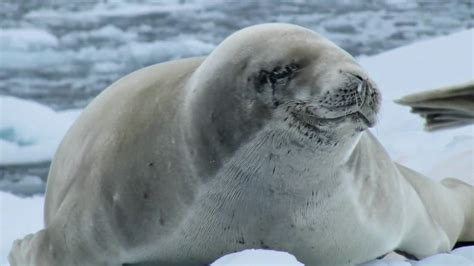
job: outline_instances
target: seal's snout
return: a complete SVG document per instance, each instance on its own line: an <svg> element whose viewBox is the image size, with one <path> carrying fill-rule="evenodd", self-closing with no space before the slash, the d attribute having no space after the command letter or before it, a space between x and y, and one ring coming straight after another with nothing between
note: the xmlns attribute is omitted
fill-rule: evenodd
<svg viewBox="0 0 474 266"><path fill-rule="evenodd" d="M351 73L345 73L347 76L340 79L342 80L337 87L330 87L324 90L321 96L319 96L317 102L319 107L325 109L330 112L342 112L347 115L365 107L371 108L374 112L378 112L379 94L373 83L367 78Z"/></svg>
<svg viewBox="0 0 474 266"><path fill-rule="evenodd" d="M376 123L376 115L379 109L380 101L380 94L373 84L367 79L362 79L359 84L357 89L358 98L360 99L357 103L359 110L357 111L358 115L363 122L369 127L373 127Z"/></svg>
<svg viewBox="0 0 474 266"><path fill-rule="evenodd" d="M334 86L329 86L324 89L314 98L311 110L311 114L326 120L331 120L347 117L352 117L351 121L355 122L363 128L372 127L376 124L376 116L379 109L380 101L380 94L375 85L366 75L357 73L356 71L339 71L336 79L330 83Z"/></svg>
<svg viewBox="0 0 474 266"><path fill-rule="evenodd" d="M354 105L361 108L366 104L367 98L372 97L373 92L374 88L367 78L359 75L355 74L349 72L348 75L352 76L347 87L349 88L347 95L343 95L343 99L348 97L349 101L348 105ZM346 92L346 89L342 89L343 92Z"/></svg>

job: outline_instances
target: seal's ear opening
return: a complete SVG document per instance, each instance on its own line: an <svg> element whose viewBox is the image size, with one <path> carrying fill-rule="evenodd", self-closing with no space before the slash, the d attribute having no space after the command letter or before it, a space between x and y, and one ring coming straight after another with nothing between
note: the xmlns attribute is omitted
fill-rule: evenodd
<svg viewBox="0 0 474 266"><path fill-rule="evenodd" d="M280 104L279 98L279 94L283 94L282 90L296 75L299 69L299 65L295 63L291 63L284 66L278 66L274 67L271 71L263 70L265 69L260 70L255 79L255 89L259 94L263 94L269 97L275 108ZM269 102L269 101L264 99L264 102Z"/></svg>

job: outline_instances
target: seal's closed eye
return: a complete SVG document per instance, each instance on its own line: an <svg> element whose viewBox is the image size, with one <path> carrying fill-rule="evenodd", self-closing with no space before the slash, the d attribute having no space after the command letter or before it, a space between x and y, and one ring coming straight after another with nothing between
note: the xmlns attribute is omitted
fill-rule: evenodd
<svg viewBox="0 0 474 266"><path fill-rule="evenodd" d="M264 69L260 70L256 78L255 86L255 90L263 97L263 101L270 105L274 108L278 107L281 103L282 95L287 94L284 89L289 82L294 78L299 69L299 65L295 63L291 63L284 66L276 66L270 72Z"/></svg>
<svg viewBox="0 0 474 266"><path fill-rule="evenodd" d="M278 85L286 85L296 74L299 69L299 65L295 63L291 63L284 66L278 66L274 67L271 71L263 70L259 72L257 80L260 86L256 86L258 92L262 92L263 90L262 86L266 84L270 84L273 90Z"/></svg>

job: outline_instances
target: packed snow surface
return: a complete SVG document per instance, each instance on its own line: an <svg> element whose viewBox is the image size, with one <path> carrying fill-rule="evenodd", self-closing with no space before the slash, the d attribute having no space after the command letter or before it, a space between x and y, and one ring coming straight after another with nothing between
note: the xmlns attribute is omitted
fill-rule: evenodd
<svg viewBox="0 0 474 266"><path fill-rule="evenodd" d="M474 29L418 43L370 57L359 58L359 61L378 85L383 95L383 105L379 118L379 124L372 130L391 155L393 159L435 179L439 179L448 175L460 178L474 185L473 175L474 171L474 128L470 126L453 130L428 133L423 131L421 119L409 113L408 108L394 104L393 100L401 97L406 94L452 84L462 83L474 79L473 52ZM2 112L0 131L1 163L11 163L50 159L55 148L65 132L77 116L78 111L55 112L44 106L10 97L0 96ZM0 191L1 218L0 264L5 264L7 255L13 240L40 229L42 225L42 211L43 197L21 198ZM212 265L216 266L247 265L300 265L292 255L274 251L248 250L222 257ZM439 265L474 265L474 246L454 250L448 254L439 254L417 262L398 259L390 259L376 260L365 265L373 266L414 265L418 266ZM54 45L54 40L44 35L44 45Z"/></svg>

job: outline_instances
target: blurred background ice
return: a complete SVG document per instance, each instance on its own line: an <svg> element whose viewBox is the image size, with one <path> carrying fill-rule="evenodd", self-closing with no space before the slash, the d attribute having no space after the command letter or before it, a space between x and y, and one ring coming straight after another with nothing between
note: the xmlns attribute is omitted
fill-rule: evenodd
<svg viewBox="0 0 474 266"><path fill-rule="evenodd" d="M156 1L103 1L33 0L26 1L2 0L0 4L0 47L1 53L0 76L0 93L33 100L47 105L56 110L84 107L88 102L109 84L125 74L142 67L172 59L206 54L229 34L241 28L258 23L279 21L293 23L313 29L328 37L355 56L374 54L415 41L449 33L472 26L472 1L416 0L374 0L360 1L338 0L298 1Z"/></svg>

